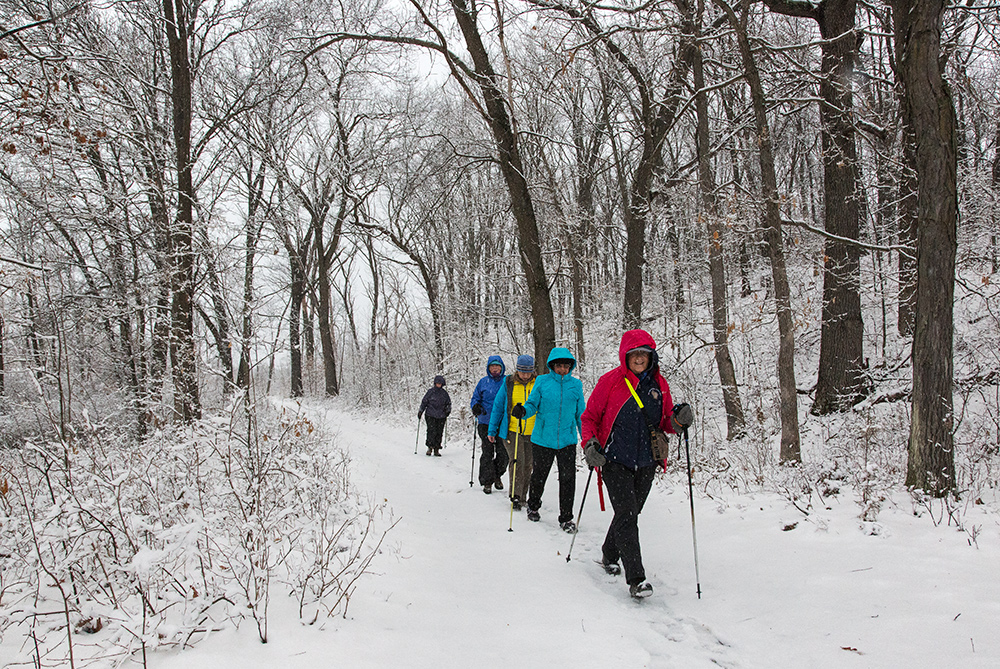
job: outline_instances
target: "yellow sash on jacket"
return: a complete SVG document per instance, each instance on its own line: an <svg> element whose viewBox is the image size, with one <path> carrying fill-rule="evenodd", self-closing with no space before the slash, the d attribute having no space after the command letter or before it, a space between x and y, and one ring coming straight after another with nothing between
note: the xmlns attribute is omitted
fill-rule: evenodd
<svg viewBox="0 0 1000 669"><path fill-rule="evenodd" d="M512 385L510 406L512 407L519 403L523 405L525 404L535 382L535 378L532 378L527 384L523 384L515 379ZM526 436L531 435L534 426L535 416L520 420L510 415L508 428L509 432L514 433L518 432L518 425L521 424L521 435Z"/></svg>

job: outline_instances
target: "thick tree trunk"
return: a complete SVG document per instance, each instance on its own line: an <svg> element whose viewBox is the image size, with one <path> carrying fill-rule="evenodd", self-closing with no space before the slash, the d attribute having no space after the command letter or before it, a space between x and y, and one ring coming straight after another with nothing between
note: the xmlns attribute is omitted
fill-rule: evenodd
<svg viewBox="0 0 1000 669"><path fill-rule="evenodd" d="M918 186L916 142L912 112L906 102L908 94L904 77L901 71L901 65L904 55L907 17L905 13L909 9L898 2L892 2L892 13L896 75L896 90L900 113L902 170L899 176L897 199L897 244L908 250L898 252L898 291L897 330L901 336L913 335L914 326L917 282L917 264L916 253L918 229Z"/></svg>
<svg viewBox="0 0 1000 669"><path fill-rule="evenodd" d="M954 106L944 77L941 53L942 18L946 3L942 0L894 0L893 7L901 18L897 37L903 45L899 69L906 93L905 99L915 136L918 181L917 290L912 352L913 368L913 396L906 485L937 495L943 495L955 489L953 419L953 323L958 199L957 194L957 157Z"/></svg>
<svg viewBox="0 0 1000 669"><path fill-rule="evenodd" d="M489 124L497 147L499 164L510 195L512 212L517 226L521 265L525 274L534 327L533 334L536 360L545 360L555 344L555 324L548 284L545 273L535 212L517 139L498 84L498 80L479 32L476 13L466 0L451 0L455 17L463 34L466 46L473 60L478 84L483 96Z"/></svg>
<svg viewBox="0 0 1000 669"><path fill-rule="evenodd" d="M860 227L859 186L859 167L853 119L853 78L857 47L855 28L856 0L824 0L821 6L819 25L823 39L820 113L824 178L825 230L840 238L857 241ZM825 243L822 325L819 366L815 400L810 412L819 415L847 409L865 396L867 387L863 355L863 326L860 295L860 251L857 245L828 238Z"/></svg>
<svg viewBox="0 0 1000 669"><path fill-rule="evenodd" d="M780 461L784 463L800 462L801 455L794 362L794 330L787 273L783 249L782 231L772 142L766 111L766 102L760 76L753 55L746 28L746 7L741 21L724 0L715 0L725 11L736 34L744 68L744 74L750 89L759 145L759 160L765 209L764 225L772 272L774 296L779 330L778 375L779 385L781 432Z"/></svg>
<svg viewBox="0 0 1000 669"><path fill-rule="evenodd" d="M188 19L187 6L184 0L163 0L165 26L171 61L171 100L177 174L178 208L170 234L171 282L171 361L175 393L175 412L182 421L189 422L200 418L201 412L195 357L194 334L194 277L193 214L194 192L191 157L192 95L191 69L188 54Z"/></svg>
<svg viewBox="0 0 1000 669"><path fill-rule="evenodd" d="M708 232L708 249L709 269L712 291L712 315L715 359L720 380L727 419L727 439L735 439L745 434L745 419L738 388L735 370L728 343L729 327L727 284L723 248L724 227L718 212L715 194L715 176L712 169L710 151L708 94L705 89L704 61L701 49L696 49L693 58L693 77L696 94L695 102L697 122L696 127L696 140L698 155L699 189Z"/></svg>
<svg viewBox="0 0 1000 669"><path fill-rule="evenodd" d="M820 89L820 119L824 178L825 230L844 240L858 240L860 224L860 178L853 115L853 75L858 46L854 30L857 0L823 0L818 5L800 0L765 0L765 4L776 13L816 20L823 38ZM810 412L820 415L849 408L866 394L863 354L863 327L860 299L860 252L856 244L829 237L825 242L823 304L819 368L815 400Z"/></svg>

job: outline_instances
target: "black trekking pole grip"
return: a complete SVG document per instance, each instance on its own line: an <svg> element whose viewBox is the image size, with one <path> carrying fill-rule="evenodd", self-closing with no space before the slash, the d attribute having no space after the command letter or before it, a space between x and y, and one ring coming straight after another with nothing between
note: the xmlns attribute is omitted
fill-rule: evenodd
<svg viewBox="0 0 1000 669"><path fill-rule="evenodd" d="M691 468L691 461L688 437L688 429L686 425L683 428L683 434L687 464L687 472L689 488L689 496L691 517L692 533L694 556L694 563L696 575L696 590L698 599L701 599L701 592L697 542L695 518L693 487Z"/></svg>
<svg viewBox="0 0 1000 669"><path fill-rule="evenodd" d="M576 524L576 530L573 535L569 549L566 558L566 562L569 562L571 558L571 554L579 528L585 501L594 472L594 468L591 466L588 476L577 517Z"/></svg>

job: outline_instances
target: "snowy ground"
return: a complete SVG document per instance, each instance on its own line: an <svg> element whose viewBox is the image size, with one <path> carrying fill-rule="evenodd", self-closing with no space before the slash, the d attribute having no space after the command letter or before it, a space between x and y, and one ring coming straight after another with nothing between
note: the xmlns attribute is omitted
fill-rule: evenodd
<svg viewBox="0 0 1000 669"><path fill-rule="evenodd" d="M607 576L594 561L612 514L599 512L596 485L591 488L570 563L565 558L571 537L558 529L555 519L556 480L552 473L538 524L515 513L511 533L506 495L484 495L478 485L470 487L470 432L452 421L449 445L438 459L414 454L414 425L403 428L350 415L331 405L325 419L349 447L354 463L352 483L392 508L384 524L399 520L351 601L347 616L310 627L299 623L290 602L272 601L270 643L261 646L251 623L201 641L192 651L152 654L149 665L158 669L225 667L283 669L343 667L638 667L755 667L763 669L815 667L1000 667L1000 529L995 516L983 513L970 519L979 525L978 548L969 546L968 535L914 516L906 497L882 510L879 536L863 533L852 500L833 498L831 509L806 519L777 496L696 498L702 598L696 596L690 517L686 488L659 481L640 519L645 566L655 595L646 601L631 601L622 577ZM586 468L578 474L577 505L586 480Z"/></svg>

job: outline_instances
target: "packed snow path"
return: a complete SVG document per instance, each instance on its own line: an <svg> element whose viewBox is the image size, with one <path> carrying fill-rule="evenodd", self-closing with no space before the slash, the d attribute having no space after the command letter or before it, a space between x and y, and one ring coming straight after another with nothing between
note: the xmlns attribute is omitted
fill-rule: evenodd
<svg viewBox="0 0 1000 669"><path fill-rule="evenodd" d="M423 438L414 456L416 420L402 427L351 415L332 404L319 411L352 458L352 485L388 505L382 529L399 520L352 598L346 620L338 617L310 627L300 624L291 605L276 595L270 609L271 643L259 645L249 622L238 632L221 632L185 652L158 655L151 664L162 669L216 667L287 669L331 667L585 667L736 668L998 666L1000 651L994 628L1000 620L1000 579L997 575L996 527L990 528L990 549L964 547L954 530L934 528L927 519L913 519L901 538L867 537L858 530L857 509L850 501L808 520L773 497L726 502L697 499L702 599L696 597L689 510L685 487L658 480L640 520L645 567L655 595L641 602L630 599L623 576L609 576L595 563L612 511L600 513L595 479L591 486L570 563L564 559L572 538L556 525L556 471L549 476L539 523L528 523L523 511L514 513L512 533L507 491L485 495L476 481L470 488L472 426L450 421L447 446L440 458L424 456ZM586 480L586 468L578 470L577 511ZM788 521L800 521L797 530L782 531ZM926 548L927 560L914 554Z"/></svg>

